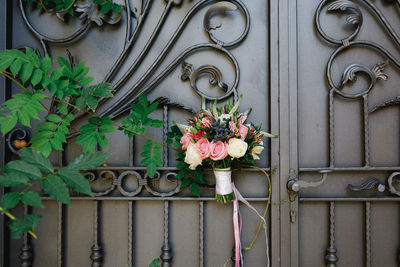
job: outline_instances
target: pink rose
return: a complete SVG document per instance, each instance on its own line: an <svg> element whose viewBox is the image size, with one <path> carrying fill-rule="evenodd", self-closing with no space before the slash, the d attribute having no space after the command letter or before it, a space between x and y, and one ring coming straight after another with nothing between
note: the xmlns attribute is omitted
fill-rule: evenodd
<svg viewBox="0 0 400 267"><path fill-rule="evenodd" d="M202 122L202 126L201 127L205 129L210 128L211 126L211 119L207 117L205 117L200 121Z"/></svg>
<svg viewBox="0 0 400 267"><path fill-rule="evenodd" d="M241 140L245 140L246 137L248 132L248 127L242 124L241 124L239 128L239 133L241 137Z"/></svg>
<svg viewBox="0 0 400 267"><path fill-rule="evenodd" d="M195 145L202 160L208 157L209 157L210 151L210 145L209 141L205 138L201 139L195 144Z"/></svg>
<svg viewBox="0 0 400 267"><path fill-rule="evenodd" d="M210 148L210 153L209 157L213 160L215 161L224 159L228 154L226 144L220 141L215 142L211 143Z"/></svg>
<svg viewBox="0 0 400 267"><path fill-rule="evenodd" d="M187 149L189 145L192 141L192 133L186 133L181 137L180 142L182 145L182 149L185 150Z"/></svg>
<svg viewBox="0 0 400 267"><path fill-rule="evenodd" d="M200 139L207 134L202 130L198 130L197 134L194 135L194 138L196 141Z"/></svg>

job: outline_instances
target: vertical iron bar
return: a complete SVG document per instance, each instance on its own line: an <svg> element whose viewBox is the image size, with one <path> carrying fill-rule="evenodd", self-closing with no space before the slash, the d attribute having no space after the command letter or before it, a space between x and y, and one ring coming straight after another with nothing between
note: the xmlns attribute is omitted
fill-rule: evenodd
<svg viewBox="0 0 400 267"><path fill-rule="evenodd" d="M132 216L133 210L133 203L134 202L130 201L128 203L128 264L131 266L133 266L133 220Z"/></svg>
<svg viewBox="0 0 400 267"><path fill-rule="evenodd" d="M365 225L366 245L366 267L371 267L371 206L369 201L365 202L365 220L366 225Z"/></svg>
<svg viewBox="0 0 400 267"><path fill-rule="evenodd" d="M334 166L334 92L331 88L329 95L329 138L330 146L329 150L330 156L330 167L333 168Z"/></svg>
<svg viewBox="0 0 400 267"><path fill-rule="evenodd" d="M199 267L204 267L204 201L200 201L199 204Z"/></svg>
<svg viewBox="0 0 400 267"><path fill-rule="evenodd" d="M164 201L164 244L161 250L162 252L161 257L160 255L161 262L161 266L164 267L171 267L172 265L172 250L169 243L169 201Z"/></svg>
<svg viewBox="0 0 400 267"><path fill-rule="evenodd" d="M337 250L335 246L335 202L331 201L330 203L329 216L330 225L329 226L329 245L327 249L326 250L326 256L325 258L327 267L336 267L336 263L338 260L337 254Z"/></svg>
<svg viewBox="0 0 400 267"><path fill-rule="evenodd" d="M94 244L92 247L92 252L90 257L92 261L91 267L101 267L102 265L102 260L103 256L102 253L102 249L99 243L99 221L98 219L99 215L98 216L99 210L99 204L97 200L93 200L94 208L93 206L94 215L93 213L94 219L93 233L94 235Z"/></svg>
<svg viewBox="0 0 400 267"><path fill-rule="evenodd" d="M165 145L167 140L168 124L169 115L168 111L169 111L167 105L163 105L163 123L164 121L163 130L163 142ZM164 166L168 166L168 148L164 146L163 147L163 164Z"/></svg>
<svg viewBox="0 0 400 267"><path fill-rule="evenodd" d="M62 267L63 265L63 228L64 224L63 219L64 207L62 203L58 203L57 212L58 210L57 227L57 267Z"/></svg>
<svg viewBox="0 0 400 267"><path fill-rule="evenodd" d="M369 143L369 120L368 101L368 94L367 94L363 96L363 110L364 130L364 166L367 167L370 165L370 161L369 156L370 158Z"/></svg>
<svg viewBox="0 0 400 267"><path fill-rule="evenodd" d="M32 265L33 257L33 253L32 248L30 242L30 238L28 234L28 233L25 232L23 235L23 245L21 249L20 259L21 261L21 267L31 267ZM24 215L28 214L29 210L28 206L26 205L24 205Z"/></svg>

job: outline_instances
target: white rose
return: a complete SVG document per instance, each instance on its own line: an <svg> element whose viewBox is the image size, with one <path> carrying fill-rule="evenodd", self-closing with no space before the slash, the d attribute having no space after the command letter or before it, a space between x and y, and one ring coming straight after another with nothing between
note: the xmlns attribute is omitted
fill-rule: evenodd
<svg viewBox="0 0 400 267"><path fill-rule="evenodd" d="M187 149L185 159L185 163L189 164L190 165L189 168L193 170L199 165L202 163L202 160L199 154L195 145L196 144L190 143Z"/></svg>
<svg viewBox="0 0 400 267"><path fill-rule="evenodd" d="M263 141L262 140L260 144L255 146L256 147L253 147L252 151L251 151L253 159L255 160L259 160L261 158L257 155L261 154L264 149L263 145Z"/></svg>
<svg viewBox="0 0 400 267"><path fill-rule="evenodd" d="M228 154L233 158L239 158L244 156L247 150L248 146L248 144L240 139L236 138L231 138L228 143L227 148Z"/></svg>

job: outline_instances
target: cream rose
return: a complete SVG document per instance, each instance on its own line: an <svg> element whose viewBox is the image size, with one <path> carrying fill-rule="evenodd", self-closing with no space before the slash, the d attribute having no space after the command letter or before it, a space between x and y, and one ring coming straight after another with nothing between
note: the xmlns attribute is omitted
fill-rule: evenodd
<svg viewBox="0 0 400 267"><path fill-rule="evenodd" d="M261 154L264 149L263 145L263 141L261 141L259 145L254 146L251 152L252 154L253 159L255 160L259 160L261 158L257 155Z"/></svg>
<svg viewBox="0 0 400 267"><path fill-rule="evenodd" d="M196 167L202 163L202 160L195 144L191 143L188 146L186 153L185 159L185 163L189 164L190 165L189 168L193 170L197 168Z"/></svg>
<svg viewBox="0 0 400 267"><path fill-rule="evenodd" d="M231 138L228 143L227 148L228 154L233 158L239 158L244 156L247 150L248 146L248 144L240 139L236 138Z"/></svg>

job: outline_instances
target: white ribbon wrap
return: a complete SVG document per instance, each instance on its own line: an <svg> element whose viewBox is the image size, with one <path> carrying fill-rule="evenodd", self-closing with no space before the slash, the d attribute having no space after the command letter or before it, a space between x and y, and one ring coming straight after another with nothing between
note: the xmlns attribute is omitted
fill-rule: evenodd
<svg viewBox="0 0 400 267"><path fill-rule="evenodd" d="M227 169L214 169L214 173L216 181L216 185L215 190L216 190L216 194L223 195L227 195L233 192L233 190L231 182L231 175L232 173L230 168L225 168Z"/></svg>

